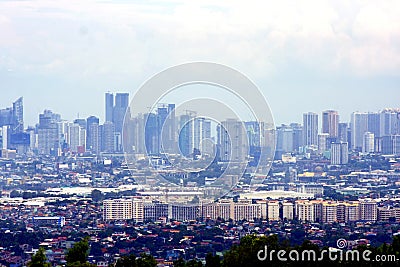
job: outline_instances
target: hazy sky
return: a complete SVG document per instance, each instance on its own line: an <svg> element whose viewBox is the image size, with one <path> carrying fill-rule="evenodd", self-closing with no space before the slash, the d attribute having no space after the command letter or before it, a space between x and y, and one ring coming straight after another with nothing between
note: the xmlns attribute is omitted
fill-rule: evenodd
<svg viewBox="0 0 400 267"><path fill-rule="evenodd" d="M181 63L195 61L210 61L228 65L246 74L259 86L269 102L277 124L301 121L303 112L313 111L319 113L326 109L339 109L342 121L349 121L351 111L376 111L384 107L400 107L400 1L229 1L197 1L178 0L172 1L151 1L143 0L130 3L105 1L0 1L0 107L7 107L20 96L24 97L26 123L32 125L38 121L38 114L47 108L59 113L67 120L94 115L104 118L104 95L106 91L134 92L144 81L163 69Z"/></svg>

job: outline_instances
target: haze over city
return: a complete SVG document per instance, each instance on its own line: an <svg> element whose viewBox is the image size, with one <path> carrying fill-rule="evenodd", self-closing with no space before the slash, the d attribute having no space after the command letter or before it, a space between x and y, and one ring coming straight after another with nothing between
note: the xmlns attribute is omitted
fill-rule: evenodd
<svg viewBox="0 0 400 267"><path fill-rule="evenodd" d="M0 87L2 91L0 106L4 106L24 95L26 125L37 124L39 114L46 108L61 114L66 120L74 120L78 114L84 118L94 115L104 118L103 104L105 91L117 91L134 93L144 81L165 68L185 62L198 61L210 61L228 65L246 74L259 86L269 102L277 123L302 122L301 113L311 111L319 113L326 109L338 110L343 121L349 121L351 111L375 111L399 105L397 95L400 82L400 4L396 1L387 1L378 4L372 1L308 1L294 4L287 1L246 3L227 1L217 3L205 1L194 3L185 1L163 2L140 2L131 3L99 1L72 5L68 2L28 1L1 1L0 6Z"/></svg>
<svg viewBox="0 0 400 267"><path fill-rule="evenodd" d="M0 267L78 267L227 267L282 266L400 266L400 1L333 1L294 1L178 0L0 1Z"/></svg>

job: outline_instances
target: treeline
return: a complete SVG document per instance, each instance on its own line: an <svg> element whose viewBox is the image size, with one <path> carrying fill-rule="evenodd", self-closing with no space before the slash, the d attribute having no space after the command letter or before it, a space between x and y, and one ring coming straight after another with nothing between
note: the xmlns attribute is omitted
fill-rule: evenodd
<svg viewBox="0 0 400 267"><path fill-rule="evenodd" d="M205 267L242 267L265 266L279 266L290 267L294 266L311 267L316 267L363 266L368 267L383 266L387 267L400 266L400 236L395 236L391 244L384 244L379 247L359 246L354 250L333 250L326 247L321 248L309 241L304 241L302 245L298 246L291 246L287 240L279 242L278 237L275 235L264 237L258 237L253 235L249 235L241 239L240 244L234 246L224 254L223 260L211 254L207 255ZM197 260L184 261L181 259L174 263L174 267L203 267L203 264Z"/></svg>
<svg viewBox="0 0 400 267"><path fill-rule="evenodd" d="M304 241L302 245L292 247L287 240L279 242L277 235L258 237L253 235L249 235L241 239L240 244L234 246L229 250L224 253L223 259L216 255L208 254L206 257L206 262L205 266L201 261L194 259L187 261L180 259L174 262L174 267L243 267L264 266L280 266L289 267L293 266L312 267L317 267L321 266L325 267L354 266L370 267L381 266L389 267L400 266L400 236L395 236L391 244L384 244L379 247L359 246L354 250L333 250L326 247L321 248L309 241ZM78 266L94 266L87 262L90 247L88 242L88 238L84 238L73 246L66 255L67 267ZM157 262L152 255L142 254L138 257L132 255L122 256L112 267L157 267ZM30 267L48 266L44 254L44 250L40 249L37 254L33 256L31 262L27 264Z"/></svg>

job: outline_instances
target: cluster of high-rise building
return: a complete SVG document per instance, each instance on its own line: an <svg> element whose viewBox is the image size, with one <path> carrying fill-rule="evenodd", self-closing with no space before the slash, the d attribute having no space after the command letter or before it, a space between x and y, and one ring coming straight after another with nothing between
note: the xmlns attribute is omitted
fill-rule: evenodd
<svg viewBox="0 0 400 267"><path fill-rule="evenodd" d="M48 110L39 115L39 123L34 127L24 128L22 97L13 103L12 107L0 110L0 144L4 154L35 152L44 155L59 155L64 152L79 153L89 152L93 154L106 153L120 153L124 152L151 155L172 154L180 154L186 157L194 157L198 155L215 155L222 161L242 161L259 156L261 148L269 146L272 150L276 143L276 159L281 159L284 155L291 153L307 155L318 154L330 159L333 165L347 164L349 151L356 151L366 153L400 154L400 109L385 109L379 112L352 112L350 123L341 121L337 110L327 110L322 113L322 124L317 113L310 112L303 114L303 124L295 123L279 126L274 129L264 123L254 121L244 122L234 119L227 119L219 123L214 123L210 119L197 116L195 111L186 110L184 114L175 114L175 104L159 104L147 113L141 113L131 116L128 93L105 93L105 117L102 125L98 117L79 118L71 122L63 120L60 115Z"/></svg>
<svg viewBox="0 0 400 267"><path fill-rule="evenodd" d="M103 203L103 217L105 221L114 220L134 220L140 222L151 220L156 221L162 219L166 220L173 219L181 221L186 221L200 219L222 219L227 220L231 219L235 221L244 220L252 221L258 219L273 221L297 219L304 222L311 222L328 223L341 222L345 223L361 221L375 222L378 221L400 221L400 208L396 207L378 207L378 202L371 200L349 201L313 200L279 201L280 200L261 200L239 199L236 203L231 199L222 199L217 202L213 203L190 205L179 205L150 201L140 198L132 198L130 199L123 199L105 200Z"/></svg>
<svg viewBox="0 0 400 267"><path fill-rule="evenodd" d="M21 97L13 103L12 107L9 107L4 109L0 109L0 149L5 150L4 153L7 153L7 149L11 147L15 149L23 147L24 143L29 143L28 136L24 132L23 106L23 98Z"/></svg>
<svg viewBox="0 0 400 267"><path fill-rule="evenodd" d="M278 126L276 130L277 140L276 158L281 158L284 153L316 153L330 158L332 164L337 165L348 163L348 154L350 150L365 153L400 154L400 109L385 109L380 112L355 112L351 114L351 119L350 123L340 121L339 112L332 110L327 110L322 113L322 127L320 127L318 114L311 112L303 114L303 125L295 123Z"/></svg>
<svg viewBox="0 0 400 267"><path fill-rule="evenodd" d="M180 154L185 157L194 157L197 155L217 156L221 161L233 161L244 162L249 155L255 157L259 152L261 146L273 146L274 142L273 138L265 138L274 133L263 124L255 121L243 122L236 119L227 119L218 123L214 123L210 119L199 116L193 111L185 110L184 114L175 114L175 104L159 104L153 112L138 114L126 121L126 128L127 132L126 136L125 151L131 153L152 155L169 154Z"/></svg>
<svg viewBox="0 0 400 267"><path fill-rule="evenodd" d="M3 151L3 156L13 151L23 154L29 152L33 152L42 155L51 155L56 156L66 152L77 153L82 153L89 151L95 154L102 152L111 153L122 152L122 130L125 114L129 114L129 93L120 93L114 94L110 93L106 93L106 114L104 123L100 125L100 119L95 116L91 116L85 119L81 118L76 119L72 122L67 121L62 119L61 115L48 110L39 115L39 123L34 127L29 127L24 130L23 117L23 105L22 98L18 99L11 108L0 110L0 140Z"/></svg>

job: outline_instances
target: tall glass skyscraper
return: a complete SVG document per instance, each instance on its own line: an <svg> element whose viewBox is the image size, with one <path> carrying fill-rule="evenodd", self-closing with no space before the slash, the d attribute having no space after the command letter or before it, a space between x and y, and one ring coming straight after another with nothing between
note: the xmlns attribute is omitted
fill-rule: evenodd
<svg viewBox="0 0 400 267"><path fill-rule="evenodd" d="M111 93L106 93L105 96L105 121L113 121L113 117L114 101L114 95Z"/></svg>
<svg viewBox="0 0 400 267"><path fill-rule="evenodd" d="M316 113L310 112L308 113L303 114L303 131L304 145L306 146L310 146L312 145L317 146L318 144L318 116Z"/></svg>
<svg viewBox="0 0 400 267"><path fill-rule="evenodd" d="M329 137L334 138L338 137L339 120L339 116L337 111L331 110L327 110L322 113L322 133L330 134L329 135Z"/></svg>

